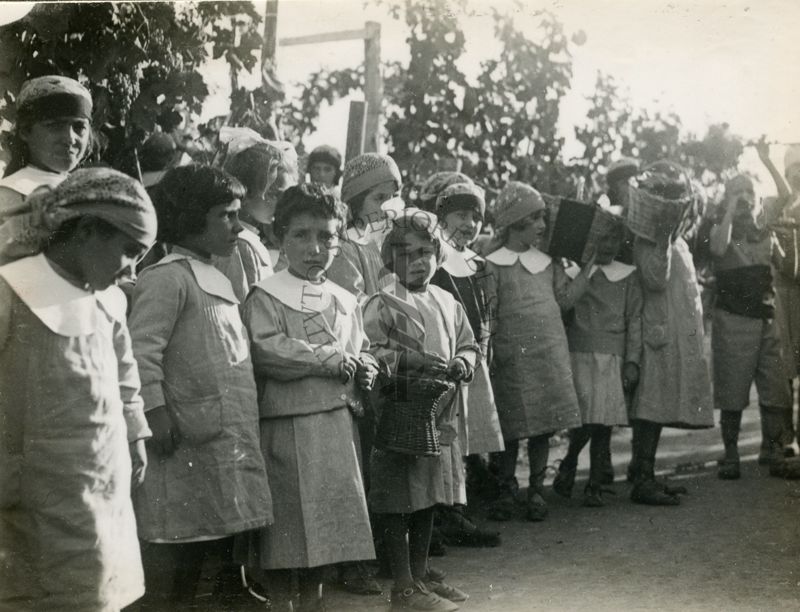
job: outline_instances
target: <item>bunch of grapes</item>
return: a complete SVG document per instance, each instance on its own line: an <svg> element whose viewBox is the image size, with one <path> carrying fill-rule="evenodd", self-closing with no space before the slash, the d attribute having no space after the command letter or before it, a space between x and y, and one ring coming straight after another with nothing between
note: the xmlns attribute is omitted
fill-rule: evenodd
<svg viewBox="0 0 800 612"><path fill-rule="evenodd" d="M691 198L693 190L689 179L685 171L678 165L672 162L661 160L647 166L637 178L639 188L667 200L682 200Z"/></svg>

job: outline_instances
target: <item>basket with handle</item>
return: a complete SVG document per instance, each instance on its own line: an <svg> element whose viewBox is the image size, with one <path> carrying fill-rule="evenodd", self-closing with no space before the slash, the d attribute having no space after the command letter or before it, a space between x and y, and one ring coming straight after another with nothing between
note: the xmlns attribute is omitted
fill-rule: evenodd
<svg viewBox="0 0 800 612"><path fill-rule="evenodd" d="M381 392L383 400L374 443L376 448L413 456L437 456L441 452L436 422L436 418L452 399L456 389L455 382L437 378L405 376L397 376Z"/></svg>

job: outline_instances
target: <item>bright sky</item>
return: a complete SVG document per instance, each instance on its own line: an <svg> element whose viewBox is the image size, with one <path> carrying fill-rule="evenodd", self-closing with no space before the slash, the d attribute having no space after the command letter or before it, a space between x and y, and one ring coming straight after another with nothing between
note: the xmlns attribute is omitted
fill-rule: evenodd
<svg viewBox="0 0 800 612"><path fill-rule="evenodd" d="M514 12L518 28L526 29L539 9L552 10L564 24L568 35L583 29L588 39L582 47L573 46L573 89L562 103L561 131L567 139L567 155L579 152L572 137L572 126L583 123L587 104L584 97L592 92L597 71L604 70L628 88L634 105L677 112L687 129L702 136L710 123L727 121L734 132L751 139L765 133L772 142L800 142L800 121L796 109L800 94L800 79L796 64L800 55L800 2L793 0L560 0L524 2L521 9L509 1L470 0L476 15L461 18L468 42L463 68L468 75L476 73L481 60L498 52L492 36L491 7ZM382 58L407 60L404 23L393 20L380 8L364 6L362 0L279 0L278 38L357 28L370 18L382 24ZM357 41L278 48L278 74L285 83L301 82L305 75L321 67L336 68L351 66L363 60L363 44ZM322 111L320 131L307 140L311 146L325 142L344 149L348 104L344 101ZM757 171L760 167L753 150L748 148L742 165ZM782 169L783 147L774 146L773 158ZM219 102L224 105L224 85Z"/></svg>
<svg viewBox="0 0 800 612"><path fill-rule="evenodd" d="M583 123L588 104L584 98L592 92L598 69L611 74L628 89L634 105L677 112L687 130L702 136L710 123L727 121L734 132L750 139L765 133L771 142L800 142L800 117L796 110L800 96L800 73L795 65L800 57L800 0L523 0L520 8L511 0L469 0L474 15L461 17L468 43L462 67L468 76L476 74L481 61L496 54L499 49L493 38L491 8L514 13L518 29L532 28L535 13L546 8L563 21L567 35L583 29L588 37L584 46L573 46L573 89L562 102L561 133L567 138L566 156L581 153L573 138L573 126ZM278 38L360 28L367 19L382 23L382 59L408 61L405 24L390 17L385 9L360 0L279 0ZM280 80L289 85L300 82L314 69L354 66L363 60L363 42L355 41L278 48L278 69ZM307 139L310 147L324 142L344 149L348 103L347 99L321 111L320 130ZM206 69L212 92L204 114L207 118L228 111L228 77L226 65L220 60ZM763 185L771 185L752 148L746 148L743 167L761 173ZM782 170L783 146L774 146L772 157ZM263 11L265 2L257 0L254 4Z"/></svg>

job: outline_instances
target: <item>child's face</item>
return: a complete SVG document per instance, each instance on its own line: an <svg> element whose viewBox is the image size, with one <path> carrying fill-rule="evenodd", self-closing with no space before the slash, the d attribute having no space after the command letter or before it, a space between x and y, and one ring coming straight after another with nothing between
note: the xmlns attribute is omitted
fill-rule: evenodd
<svg viewBox="0 0 800 612"><path fill-rule="evenodd" d="M359 218L362 222L364 227L374 226L375 227L382 226L382 222L386 219L386 213L382 208L382 204L394 197L399 193L395 182L390 180L382 183L371 189L365 198L359 214Z"/></svg>
<svg viewBox="0 0 800 612"><path fill-rule="evenodd" d="M331 164L324 162L315 162L309 166L309 173L311 181L312 182L329 187L333 187L337 169Z"/></svg>
<svg viewBox="0 0 800 612"><path fill-rule="evenodd" d="M76 168L85 155L89 142L91 130L89 120L81 117L66 116L34 122L31 127L20 134L21 139L26 143L31 163L39 167L56 172L68 172Z"/></svg>
<svg viewBox="0 0 800 612"><path fill-rule="evenodd" d="M752 217L755 206L755 193L753 185L748 181L740 181L727 191L726 196L730 198L736 202L736 209L734 215L734 221L746 220Z"/></svg>
<svg viewBox="0 0 800 612"><path fill-rule="evenodd" d="M424 289L429 283L437 268L436 246L429 238L410 232L405 235L403 242L395 247L394 256L394 271L403 285L410 289Z"/></svg>
<svg viewBox="0 0 800 612"><path fill-rule="evenodd" d="M223 257L231 255L237 243L237 236L243 229L238 217L241 204L240 199L235 199L230 202L216 205L206 212L206 226L204 231L200 234L193 236L191 246L205 255L213 255Z"/></svg>
<svg viewBox="0 0 800 612"><path fill-rule="evenodd" d="M517 229L515 228L511 230L522 244L528 247L537 246L541 241L544 236L546 230L545 211L540 209L526 217L520 222L521 228Z"/></svg>
<svg viewBox="0 0 800 612"><path fill-rule="evenodd" d="M319 217L307 213L303 213L291 218L282 241L281 247L288 261L288 268L295 276L312 281L318 281L324 278L325 273L332 263L338 249L340 224L339 220Z"/></svg>
<svg viewBox="0 0 800 612"><path fill-rule="evenodd" d="M622 245L624 234L622 230L615 230L607 232L598 240L596 249L596 263L599 265L606 265L611 263L616 257Z"/></svg>
<svg viewBox="0 0 800 612"><path fill-rule="evenodd" d="M105 235L93 229L88 231L83 239L83 247L81 251L80 268L82 272L82 276L94 290L103 290L114 284L127 279L135 278L134 270L137 263L147 250L139 243L120 231L116 230L110 235Z"/></svg>
<svg viewBox="0 0 800 612"><path fill-rule="evenodd" d="M476 237L480 230L482 223L480 216L477 211L470 209L462 209L453 211L445 215L442 221L444 226L444 230L448 240L458 248L462 249L469 245Z"/></svg>

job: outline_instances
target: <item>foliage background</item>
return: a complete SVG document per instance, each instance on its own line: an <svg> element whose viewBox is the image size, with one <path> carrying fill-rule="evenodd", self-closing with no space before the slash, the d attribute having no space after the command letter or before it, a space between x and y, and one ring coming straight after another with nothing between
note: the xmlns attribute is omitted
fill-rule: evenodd
<svg viewBox="0 0 800 612"><path fill-rule="evenodd" d="M457 163L492 194L510 179L527 181L544 192L573 195L579 182L585 182L590 197L603 191L602 178L610 161L621 154L639 158L644 164L666 156L683 162L696 180L715 192L724 176L736 168L742 152L742 140L732 135L725 124L714 125L703 138L685 133L679 116L633 107L622 85L611 75L599 72L584 123L574 126L575 138L585 147L582 155L567 160L557 126L563 100L572 85L572 50L586 38L582 31L567 32L554 14L542 10L536 13L537 28L523 32L516 27L512 13L492 10L493 36L499 44L499 53L482 61L476 77L468 78L459 65L466 47L462 21L473 9L467 0L371 0L406 27L410 61L385 64L385 143L405 175L408 197L413 200L415 186L436 169ZM305 139L317 127L319 108L363 87L363 67L316 71L300 84L300 95L284 100L280 90L264 84L251 90L239 85L238 75L259 70L261 16L250 2L205 2L201 3L85 3L38 6L24 19L0 29L0 90L6 91L0 111L6 129L14 122L13 98L24 78L55 72L75 77L88 84L95 99L94 125L99 129L98 159L134 174L137 148L153 130L190 134L189 152L208 161L213 156L215 131L224 123L250 126L271 137L279 135L292 140L302 154ZM209 92L201 69L211 58L225 58L229 67L232 92L230 114L202 126L195 120Z"/></svg>

